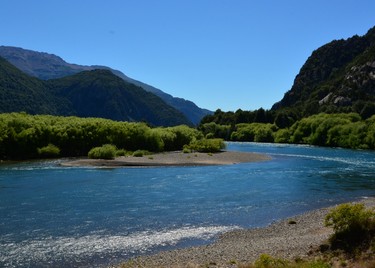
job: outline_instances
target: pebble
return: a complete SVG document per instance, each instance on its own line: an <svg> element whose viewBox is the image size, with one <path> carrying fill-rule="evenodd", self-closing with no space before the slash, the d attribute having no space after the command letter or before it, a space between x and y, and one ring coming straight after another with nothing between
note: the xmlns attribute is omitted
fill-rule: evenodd
<svg viewBox="0 0 375 268"><path fill-rule="evenodd" d="M331 208L324 208L302 214L298 216L280 221L263 228L247 229L234 230L223 234L219 237L217 241L209 245L161 252L151 256L142 256L123 264L117 267L171 267L175 268L190 267L237 267L241 264L253 263L262 254L268 254L274 257L292 259L308 256L314 249L318 249L321 245L326 244L329 237L333 232L332 229L324 226L324 218ZM361 201L367 206L375 207L375 198L368 198ZM294 220L294 224L289 223Z"/></svg>

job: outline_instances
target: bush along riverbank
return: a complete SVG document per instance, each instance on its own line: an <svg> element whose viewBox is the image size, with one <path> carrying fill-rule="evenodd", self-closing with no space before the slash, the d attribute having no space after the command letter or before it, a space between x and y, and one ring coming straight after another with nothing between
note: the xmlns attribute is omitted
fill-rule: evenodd
<svg viewBox="0 0 375 268"><path fill-rule="evenodd" d="M0 159L23 159L34 158L87 156L91 149L90 157L110 159L118 155L124 155L130 152L134 153L157 152L181 150L185 147L196 151L205 150L218 151L225 147L222 140L210 140L204 139L202 133L196 129L183 125L172 127L161 127L153 128L144 123L124 122L113 121L108 119L92 118L66 117L46 115L29 115L25 113L11 113L9 114L0 114Z"/></svg>
<svg viewBox="0 0 375 268"><path fill-rule="evenodd" d="M366 119L362 119L360 115L356 113L350 113L330 114L322 113L303 118L295 122L290 126L276 121L273 123L261 123L257 122L253 123L223 124L213 121L207 123L208 119L204 119L198 128L207 137L211 137L222 138L229 141L270 142L281 143L306 144L322 146L347 148L356 149L375 149L375 115ZM212 120L216 120L214 116Z"/></svg>
<svg viewBox="0 0 375 268"><path fill-rule="evenodd" d="M375 211L375 198L369 198L360 202L348 203L329 208L319 209L277 222L263 228L231 231L220 236L218 240L211 245L161 252L155 255L138 257L116 266L121 268L140 267L208 267L212 268L219 267L244 268L297 268L361 267L366 268L375 267Z"/></svg>
<svg viewBox="0 0 375 268"><path fill-rule="evenodd" d="M191 152L195 151L212 153L222 150L225 146L223 140L232 141L267 142L301 144L358 149L375 149L375 115L365 120L355 113L345 114L318 114L299 120L289 127L280 127L275 123L242 123L234 125L221 125L214 122L203 123L197 129L183 125L172 127L150 127L145 123L121 122L98 118L65 117L46 115L29 115L25 113L11 113L7 114L0 114L0 160L16 159L87 156L91 149L106 145L105 149L96 149L90 153L90 157L111 159L116 156L134 154L146 154L150 152L179 151Z"/></svg>

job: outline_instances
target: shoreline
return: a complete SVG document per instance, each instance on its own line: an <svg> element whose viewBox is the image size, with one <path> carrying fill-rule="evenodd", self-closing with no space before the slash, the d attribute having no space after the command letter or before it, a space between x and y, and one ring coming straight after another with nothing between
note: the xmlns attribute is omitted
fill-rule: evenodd
<svg viewBox="0 0 375 268"><path fill-rule="evenodd" d="M246 152L224 151L216 153L184 153L180 151L175 152L169 152L146 155L141 157L127 156L118 157L112 160L98 159L80 159L61 163L62 166L71 167L82 167L86 166L103 167L157 167L180 166L198 166L221 165L229 165L241 163L266 161L271 159L268 155L262 154Z"/></svg>
<svg viewBox="0 0 375 268"><path fill-rule="evenodd" d="M326 243L333 231L332 228L324 227L324 219L328 212L335 206L310 211L285 219L280 220L265 227L257 228L233 230L220 235L217 240L210 244L202 246L191 247L160 252L152 255L147 255L139 256L110 267L126 268L133 267L237 267L242 264L249 264L258 259L261 254L268 254L274 257L292 260L296 258L304 258L318 253L319 246ZM362 202L368 207L375 207L375 197L367 197L354 202Z"/></svg>

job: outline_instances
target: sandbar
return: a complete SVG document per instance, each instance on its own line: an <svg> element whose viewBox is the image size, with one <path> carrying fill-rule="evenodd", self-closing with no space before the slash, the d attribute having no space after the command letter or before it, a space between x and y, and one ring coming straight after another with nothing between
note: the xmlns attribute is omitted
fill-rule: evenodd
<svg viewBox="0 0 375 268"><path fill-rule="evenodd" d="M151 167L174 166L195 166L218 165L228 165L249 162L254 162L265 161L271 159L270 157L264 154L252 153L246 152L224 151L216 153L184 153L179 151L177 152L169 152L146 155L141 157L125 156L118 157L112 160L98 159L81 159L60 163L64 166L77 167L87 166L102 167Z"/></svg>

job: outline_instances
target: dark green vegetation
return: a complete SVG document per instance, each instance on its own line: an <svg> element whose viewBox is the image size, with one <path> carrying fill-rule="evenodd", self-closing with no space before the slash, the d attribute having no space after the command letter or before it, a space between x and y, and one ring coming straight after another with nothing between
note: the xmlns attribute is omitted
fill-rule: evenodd
<svg viewBox="0 0 375 268"><path fill-rule="evenodd" d="M57 156L86 156L91 149L95 147L100 147L106 144L110 144L118 149L115 154L123 152L130 151L145 150L155 152L165 151L182 150L184 145L203 138L202 134L196 129L183 125L171 127L165 127L151 128L146 123L119 122L106 119L92 118L64 117L45 115L30 115L23 113L12 113L8 114L0 114L0 159L18 159L35 158ZM114 151L112 147L104 147L110 151ZM97 153L94 149L93 156ZM103 153L99 149L99 154Z"/></svg>
<svg viewBox="0 0 375 268"><path fill-rule="evenodd" d="M116 146L110 144L106 144L104 145L99 147L95 147L91 149L88 153L88 157L94 159L113 159L116 157L116 153L117 149Z"/></svg>
<svg viewBox="0 0 375 268"><path fill-rule="evenodd" d="M54 158L59 156L60 154L60 149L56 146L52 144L48 144L48 145L41 148L37 148L38 155L43 158Z"/></svg>
<svg viewBox="0 0 375 268"><path fill-rule="evenodd" d="M44 80L60 78L76 74L83 71L88 71L98 69L108 70L128 83L130 83L142 88L147 91L152 93L159 97L166 103L184 114L184 116L194 124L197 125L204 116L211 113L210 111L197 107L193 102L179 98L174 97L154 87L128 77L121 72L105 66L85 66L74 64L69 64L59 57L52 54L38 52L15 47L0 46L0 56L4 58L19 69L31 76Z"/></svg>
<svg viewBox="0 0 375 268"><path fill-rule="evenodd" d="M326 262L322 260L316 260L312 261L308 260L303 260L301 259L294 261L278 258L273 257L267 254L263 254L252 264L239 264L238 267L241 268L329 268L332 266Z"/></svg>
<svg viewBox="0 0 375 268"><path fill-rule="evenodd" d="M184 152L194 151L201 152L205 152L210 153L219 152L224 149L225 149L226 145L222 139L215 138L217 139L206 139L194 140L188 144L184 146Z"/></svg>
<svg viewBox="0 0 375 268"><path fill-rule="evenodd" d="M60 109L64 110L64 106L65 102L57 97L50 93L46 84L42 81L38 79L30 77L20 71L0 57L0 112L23 111L30 113L49 114L56 114Z"/></svg>
<svg viewBox="0 0 375 268"><path fill-rule="evenodd" d="M67 100L71 107L72 115L83 117L99 117L122 121L144 121L153 125L164 126L171 126L191 123L179 111L168 105L155 95L148 92L133 84L128 83L114 75L110 71L102 70L96 70L92 71L82 72L75 75L54 80L50 80L46 82L50 89L58 96Z"/></svg>
<svg viewBox="0 0 375 268"><path fill-rule="evenodd" d="M171 126L183 124L191 125L191 123L183 114L167 104L154 94L150 93L135 85L131 84L116 76L109 71L103 70L97 70L81 72L75 75L53 80L44 81L28 76L0 57L0 113L17 112L26 112L32 114L71 115L83 117L99 117L124 121L144 121L152 125L161 126Z"/></svg>
<svg viewBox="0 0 375 268"><path fill-rule="evenodd" d="M332 249L341 249L347 252L352 253L358 250L366 250L371 246L375 247L375 212L370 209L366 209L363 204L359 203L360 204L342 204L332 210L325 218L325 225L333 228L335 232L330 239Z"/></svg>
<svg viewBox="0 0 375 268"><path fill-rule="evenodd" d="M199 129L208 137L215 137L235 141L277 142L286 143L295 143L352 148L375 149L375 116L375 28L371 28L363 37L355 36L346 40L336 40L323 46L312 53L296 77L292 88L287 92L282 100L274 105L271 110L260 109L253 111L238 110L234 112L225 112L218 110L212 115L208 115L202 119Z"/></svg>
<svg viewBox="0 0 375 268"><path fill-rule="evenodd" d="M238 265L238 267L245 268L295 268L299 267L306 268L352 267L375 267L375 260L373 254L375 250L375 211L372 209L367 209L362 203L354 204L349 203L342 204L332 209L325 217L325 226L333 228L334 232L330 238L327 245L323 245L320 247L325 249L323 253L307 258L291 260L276 258L266 254L262 254L253 264Z"/></svg>
<svg viewBox="0 0 375 268"><path fill-rule="evenodd" d="M346 40L335 40L317 49L307 60L296 77L292 88L286 93L282 100L273 105L272 110L265 110L261 108L255 111L244 111L240 110L225 113L219 110L213 115L206 116L201 123L214 122L221 125L235 125L241 123L274 123L280 128L290 127L296 120L320 113L358 113L364 120L375 114L375 26L363 37L355 36Z"/></svg>
<svg viewBox="0 0 375 268"><path fill-rule="evenodd" d="M206 137L215 137L233 141L244 141L267 142L306 144L324 146L363 149L375 149L375 115L365 120L362 119L359 114L353 113L329 114L321 113L296 121L290 128L279 128L276 124L264 123L242 123L235 125L219 125L213 122L200 125L199 128Z"/></svg>
<svg viewBox="0 0 375 268"><path fill-rule="evenodd" d="M294 82L293 86L285 95L283 99L272 107L272 111L283 112L286 114L296 115L300 118L323 112L330 113L354 112L358 113L365 119L375 113L375 27L369 30L367 34L361 37L355 36L346 40L335 40L321 47L313 52L301 69Z"/></svg>
<svg viewBox="0 0 375 268"><path fill-rule="evenodd" d="M335 40L314 51L300 70L291 89L287 92L282 100L274 105L271 110L260 109L253 111L224 112L220 110L203 118L198 128L206 138L218 138L226 140L307 144L326 146L365 149L375 149L375 28L371 28L363 37L355 36L346 40ZM73 115L83 117L97 117L108 118L120 121L142 121L155 126L171 126L191 123L182 113L168 105L158 97L133 84L127 82L113 74L114 70L96 70L77 73L83 69L92 69L94 66L81 66L68 64L56 56L13 48L1 47L9 59L24 67L25 71L44 78L60 76L63 74L78 73L71 76L52 80L44 81L26 75L0 57L0 112L23 111L32 114ZM152 151L181 149L192 141L181 138L176 142L174 131L152 129L163 141L163 149L157 146L148 150ZM92 147L79 150L76 154L67 149L70 145L66 144L65 148L59 146L62 155L81 155L93 148L108 143L116 146L120 149L128 149L121 145L115 144L110 140L91 142ZM186 150L207 150L213 143L200 142L191 144L191 148L185 147ZM42 148L54 143L47 139L36 148ZM39 72L44 62L46 58L47 66ZM12 155L10 150L1 157ZM142 146L133 150L145 149ZM29 66L25 63L34 63Z"/></svg>

